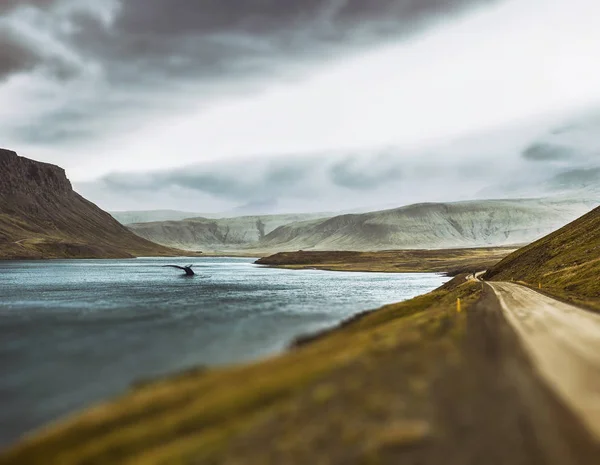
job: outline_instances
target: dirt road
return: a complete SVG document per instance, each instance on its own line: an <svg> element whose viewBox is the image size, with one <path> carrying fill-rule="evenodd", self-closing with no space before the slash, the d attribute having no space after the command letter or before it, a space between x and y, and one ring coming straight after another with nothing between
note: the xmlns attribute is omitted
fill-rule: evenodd
<svg viewBox="0 0 600 465"><path fill-rule="evenodd" d="M489 283L499 299L505 318L517 334L523 348L531 360L533 367L554 393L567 405L586 427L591 435L600 443L600 316L550 298L525 287L510 283Z"/></svg>

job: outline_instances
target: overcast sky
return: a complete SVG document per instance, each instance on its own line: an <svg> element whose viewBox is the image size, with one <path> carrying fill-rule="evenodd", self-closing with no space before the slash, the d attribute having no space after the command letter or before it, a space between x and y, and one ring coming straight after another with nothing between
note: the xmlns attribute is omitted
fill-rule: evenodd
<svg viewBox="0 0 600 465"><path fill-rule="evenodd" d="M25 156L63 166L79 191L107 210L172 208L205 212L230 211L325 211L402 205L410 202L543 195L568 187L600 182L600 2L594 0L95 0L0 0L0 144Z"/></svg>

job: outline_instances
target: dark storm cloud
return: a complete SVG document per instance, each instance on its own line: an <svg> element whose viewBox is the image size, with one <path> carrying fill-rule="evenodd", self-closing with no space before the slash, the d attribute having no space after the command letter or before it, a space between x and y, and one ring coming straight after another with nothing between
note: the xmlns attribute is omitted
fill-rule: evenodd
<svg viewBox="0 0 600 465"><path fill-rule="evenodd" d="M545 143L535 143L527 148L523 153L523 158L532 161L558 161L571 159L573 155L572 149L563 146Z"/></svg>
<svg viewBox="0 0 600 465"><path fill-rule="evenodd" d="M0 5L0 14L13 9L20 6L32 6L41 8L45 8L53 6L61 0L1 0Z"/></svg>
<svg viewBox="0 0 600 465"><path fill-rule="evenodd" d="M0 13L9 19L16 6L34 6L45 19L40 23L53 25L45 32L69 53L54 55L36 49L21 37L0 35L0 80L13 74L32 70L44 72L42 78L68 85L70 80L101 79L106 88L102 92L93 92L87 106L94 119L102 118L110 124L118 119L124 120L131 108L141 109L138 118L143 118L147 107L163 108L168 104L183 106L208 102L223 95L264 88L266 79L294 79L309 72L313 64L413 33L450 14L475 5L490 3L495 0L295 0L202 1L174 0L97 0L93 2L71 2L69 8L49 8L58 5L67 5L67 0L1 0ZM7 127L3 130L17 141L29 142L71 142L81 134L99 134L95 121L90 121L90 127L75 131L61 115L80 103L69 95L64 95L65 103L46 111L45 115L31 115L26 129ZM42 130L49 118L55 127L49 135ZM122 97L117 103L105 101L107 95ZM62 23L69 24L67 28L56 27ZM79 124L84 125L88 120L83 118Z"/></svg>
<svg viewBox="0 0 600 465"><path fill-rule="evenodd" d="M32 69L43 60L39 53L32 49L29 45L24 42L9 28L4 25L0 24L0 79L8 76L14 73Z"/></svg>
<svg viewBox="0 0 600 465"><path fill-rule="evenodd" d="M15 28L8 22L3 21L0 16L0 80L16 73L20 73L29 71L40 68L44 70L49 77L61 80L65 80L75 76L79 71L77 64L57 54L52 53L41 44L31 40L31 37L25 37Z"/></svg>
<svg viewBox="0 0 600 465"><path fill-rule="evenodd" d="M487 3L492 0L379 0L367 2L363 0L262 0L237 1L207 0L200 2L190 2L186 0L128 0L123 2L115 23L109 30L87 20L76 38L80 48L102 57L114 74L121 79L131 74L133 69L147 69L148 75L135 74L135 79L175 76L221 76L225 74L235 77L241 74L267 72L281 60L302 59L364 44L409 33L425 26L428 21L474 4Z"/></svg>
<svg viewBox="0 0 600 465"><path fill-rule="evenodd" d="M118 22L120 28L143 34L151 30L158 34L169 34L212 33L226 31L241 31L260 35L277 30L287 30L291 27L304 28L307 23L328 21L334 25L338 24L355 25L360 22L384 19L397 25L421 19L431 15L441 15L478 0L377 0L366 2L362 0L288 0L284 2L280 0L248 0L241 2L225 2L221 0L209 0L193 3L186 0L129 0L123 3L123 10Z"/></svg>

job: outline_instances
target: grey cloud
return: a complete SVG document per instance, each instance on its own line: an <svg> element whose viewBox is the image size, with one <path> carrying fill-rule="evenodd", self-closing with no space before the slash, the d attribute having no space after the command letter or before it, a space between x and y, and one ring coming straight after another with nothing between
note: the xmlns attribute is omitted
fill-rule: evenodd
<svg viewBox="0 0 600 465"><path fill-rule="evenodd" d="M529 146L523 153L523 158L532 161L553 161L568 160L572 158L572 150L567 147L545 143L536 143Z"/></svg>
<svg viewBox="0 0 600 465"><path fill-rule="evenodd" d="M242 204L272 202L285 198L305 199L316 198L336 190L341 194L354 192L357 196L367 191L393 187L401 178L401 163L402 159L391 155L350 155L342 157L337 156L337 162L331 164L329 154L320 154L320 156L292 156L284 158L245 160L220 164L194 166L159 172L140 174L116 173L103 177L102 182L109 188L123 192L142 191L163 191L180 188L214 196L214 197Z"/></svg>
<svg viewBox="0 0 600 465"><path fill-rule="evenodd" d="M180 189L210 195L216 198L242 204L255 204L267 202L277 202L283 199L317 199L336 191L341 197L349 194L359 196L369 191L375 191L381 188L395 189L394 185L401 179L401 168L402 158L389 154L346 155L342 156L329 153L317 155L249 159L218 164L198 165L158 172L141 174L127 173L114 173L104 177L101 181L107 188L117 190L124 193L166 191ZM331 163L331 156L337 158L337 162Z"/></svg>
<svg viewBox="0 0 600 465"><path fill-rule="evenodd" d="M80 69L79 65L63 57L43 48L41 44L34 43L29 38L25 37L8 22L4 21L0 17L0 80L13 74L30 71L36 69L41 69L48 75L59 80L63 80L71 78L79 73Z"/></svg>
<svg viewBox="0 0 600 465"><path fill-rule="evenodd" d="M492 0L379 0L366 3L362 0L252 0L241 2L226 2L214 0L192 3L186 0L127 0L122 3L122 8L113 27L108 29L86 27L77 39L78 43L103 57L117 74L127 74L132 67L150 69L152 75L190 74L195 76L236 75L242 72L268 72L279 60L304 59L333 50L339 52L365 42L387 39L411 32L424 26L427 21L475 4L488 2Z"/></svg>
<svg viewBox="0 0 600 465"><path fill-rule="evenodd" d="M573 189L589 187L594 187L600 191L600 167L590 167L586 168L582 168L567 170L554 176L549 183L552 188L559 189Z"/></svg>
<svg viewBox="0 0 600 465"><path fill-rule="evenodd" d="M491 0L377 0L366 2L362 0L289 0L285 2L278 0L249 0L242 2L224 2L220 0L207 0L193 4L186 0L129 0L123 3L123 10L117 25L121 29L141 33L153 31L157 34L183 34L212 33L226 31L240 31L261 35L272 31L306 27L306 23L328 21L334 24L354 25L366 21L384 21L400 25L404 25L431 15L438 16L474 3L484 3Z"/></svg>
<svg viewBox="0 0 600 465"><path fill-rule="evenodd" d="M281 196L290 195L311 196L310 189L304 190L310 183L311 174L319 168L310 160L295 158L283 162L276 160L266 160L255 162L248 161L219 165L193 166L161 172L141 174L116 173L106 176L101 180L108 186L123 191L147 191L164 190L172 188L182 188L240 202L259 202L272 201Z"/></svg>
<svg viewBox="0 0 600 465"><path fill-rule="evenodd" d="M575 118L571 117L569 121L550 130L547 134L528 146L521 155L527 161L546 162L567 162L572 166L588 166L599 158L600 144L597 134L600 127L600 114L597 109L592 111L588 111Z"/></svg>
<svg viewBox="0 0 600 465"><path fill-rule="evenodd" d="M334 164L329 170L330 177L334 184L338 186L353 190L372 190L377 189L388 183L399 182L402 177L402 169L399 165L399 160L391 156L381 156L372 158L362 159L350 156Z"/></svg>
<svg viewBox="0 0 600 465"><path fill-rule="evenodd" d="M0 23L0 79L15 73L32 69L37 65L43 61L43 57L15 35L7 26Z"/></svg>
<svg viewBox="0 0 600 465"><path fill-rule="evenodd" d="M33 143L46 144L60 143L66 140L74 142L88 139L94 136L95 131L87 125L80 122L69 124L65 122L71 118L61 118L61 122L52 122L50 117L47 125L39 124L34 127L27 125L17 126L13 131L21 137ZM57 115L61 117L64 115Z"/></svg>
<svg viewBox="0 0 600 465"><path fill-rule="evenodd" d="M192 2L185 0L121 0L113 22L107 21L83 8L69 10L71 29L59 33L55 38L75 55L98 66L107 94L122 96L124 101L116 103L105 102L105 94L95 93L87 104L91 112L109 122L125 117L130 108L144 109L158 99L155 92L171 92L173 104L185 105L191 96L203 102L249 88L260 89L265 78L292 79L308 71L313 63L359 50L376 42L385 42L415 32L441 17L472 6L499 0L344 0L264 0L234 1L208 0ZM0 71L0 77L40 67L53 81L87 77L77 66L55 57L41 56L38 50L14 46L2 48L4 67ZM42 126L49 117L57 127L50 135L39 138L40 142L53 140L59 143L61 134L66 142L79 133L89 134L97 129L96 124L74 134L66 122L62 123L61 112L73 109L62 107L29 119L30 132L15 128L11 136L26 143L35 142L26 138L30 135L44 132ZM3 3L0 14L17 5L48 7L60 4L59 0L14 0ZM53 8L46 8L44 15L59 14ZM109 5L108 1L96 0L96 4Z"/></svg>
<svg viewBox="0 0 600 465"><path fill-rule="evenodd" d="M11 10L17 7L24 6L31 6L44 8L51 7L60 2L60 0L3 0L0 4L0 13L6 12Z"/></svg>

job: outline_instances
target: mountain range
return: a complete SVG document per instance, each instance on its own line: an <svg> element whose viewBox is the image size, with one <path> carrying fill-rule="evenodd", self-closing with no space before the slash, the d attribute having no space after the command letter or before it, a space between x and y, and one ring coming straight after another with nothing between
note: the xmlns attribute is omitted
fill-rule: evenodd
<svg viewBox="0 0 600 465"><path fill-rule="evenodd" d="M519 245L531 242L566 224L597 206L600 202L591 195L590 199L557 198L498 200L480 200L450 203L428 203L375 212L316 218L309 215L252 216L220 219L199 218L173 221L131 224L127 226L135 233L147 239L167 246L210 252L245 251L262 252L304 250L352 250L423 249Z"/></svg>

